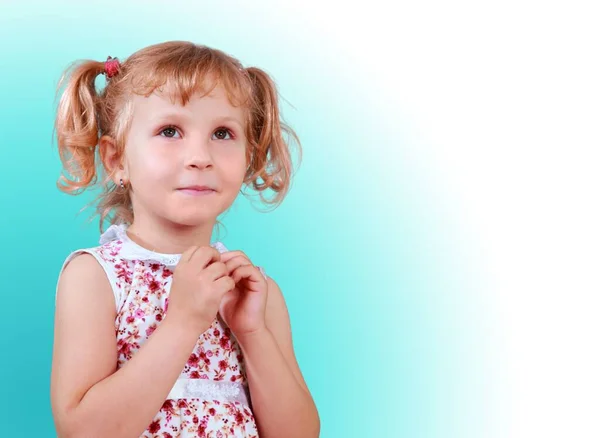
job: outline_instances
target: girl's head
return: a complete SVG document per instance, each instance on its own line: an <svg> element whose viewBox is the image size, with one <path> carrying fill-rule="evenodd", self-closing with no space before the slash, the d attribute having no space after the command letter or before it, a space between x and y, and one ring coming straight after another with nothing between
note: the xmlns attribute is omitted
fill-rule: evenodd
<svg viewBox="0 0 600 438"><path fill-rule="evenodd" d="M169 42L151 46L137 52L121 63L90 61L76 63L63 77L61 84L67 82L58 107L56 129L59 151L66 171L61 178L59 188L70 193L77 193L97 183L103 188L98 207L102 221L132 223L137 215L188 226L200 225L214 220L231 205L244 184L256 189L267 203L279 204L289 188L292 169L290 151L283 134L300 145L295 133L280 120L277 91L269 75L257 68L245 68L235 59L218 50L185 42ZM101 92L96 91L96 77L108 73L107 82ZM276 195L269 201L262 196L265 190L272 190ZM206 186L210 191L194 190Z"/></svg>

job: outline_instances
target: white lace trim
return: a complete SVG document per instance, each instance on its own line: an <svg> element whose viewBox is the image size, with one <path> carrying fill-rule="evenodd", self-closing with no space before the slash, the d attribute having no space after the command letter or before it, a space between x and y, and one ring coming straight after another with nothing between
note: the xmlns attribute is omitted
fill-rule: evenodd
<svg viewBox="0 0 600 438"><path fill-rule="evenodd" d="M126 232L127 226L123 224L113 224L101 235L99 244L102 245L114 240L121 240L123 244L119 255L125 259L147 261L154 261L170 267L176 266L181 258L181 254L165 254L152 251L145 248L139 245L130 239ZM215 242L210 245L222 253L226 252L227 248L220 242Z"/></svg>
<svg viewBox="0 0 600 438"><path fill-rule="evenodd" d="M112 224L100 237L100 246L114 240L119 240L123 242L120 252L120 256L125 259L131 260L152 261L162 264L169 268L174 268L179 262L181 258L181 254L165 254L152 251L145 248L139 245L130 239L126 232L127 226L123 224ZM215 242L210 245L221 253L228 251L224 244L220 242ZM265 271L262 267L258 266L257 267L264 277L267 278Z"/></svg>
<svg viewBox="0 0 600 438"><path fill-rule="evenodd" d="M200 379L179 378L174 385L167 398L172 400L193 398L212 401L215 400L230 402L239 402L245 405L249 405L248 401L248 397L246 393L246 388L243 384L239 383L224 381L215 381Z"/></svg>

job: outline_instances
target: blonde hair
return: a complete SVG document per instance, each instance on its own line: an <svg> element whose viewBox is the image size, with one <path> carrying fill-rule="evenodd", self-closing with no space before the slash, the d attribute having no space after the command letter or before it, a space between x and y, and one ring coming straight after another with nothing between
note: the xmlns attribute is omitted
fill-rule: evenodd
<svg viewBox="0 0 600 438"><path fill-rule="evenodd" d="M248 166L244 183L258 192L262 201L268 205L278 206L289 190L292 174L291 140L295 143L301 156L301 143L294 131L281 120L276 86L268 74L256 67L244 68L238 60L219 50L189 42L171 41L150 46L136 52L121 63L117 74L107 79L106 85L100 93L96 89L96 78L105 72L105 62L89 60L75 62L65 71L59 82L59 89L65 86L58 105L55 127L59 154L64 167L57 185L65 193L78 194L95 185L103 187L96 210L100 217L100 228L106 219L113 223L130 223L134 220L129 192L114 184L102 161L103 153L98 146L100 137L106 134L115 140L118 153L122 155L132 115L131 96L135 94L147 96L166 85L184 106L195 92L208 92L217 85L223 85L232 104L247 107L246 133ZM269 200L264 195L265 190L272 190L275 195ZM204 88L208 79L212 79L213 88ZM98 182L99 173L103 173L107 176Z"/></svg>

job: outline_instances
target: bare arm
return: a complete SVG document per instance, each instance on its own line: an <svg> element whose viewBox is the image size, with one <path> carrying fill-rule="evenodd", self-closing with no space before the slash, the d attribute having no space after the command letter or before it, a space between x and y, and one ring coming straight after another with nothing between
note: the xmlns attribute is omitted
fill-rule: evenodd
<svg viewBox="0 0 600 438"><path fill-rule="evenodd" d="M59 437L115 437L138 437L147 428L161 407L189 357L198 338L197 330L191 330L182 323L165 318L148 340L127 364L117 371L117 349L115 331L115 303L109 283L102 269L91 255L84 254L75 258L67 265L59 282L55 318L55 339L52 368L51 390L52 408Z"/></svg>
<svg viewBox="0 0 600 438"><path fill-rule="evenodd" d="M244 354L253 408L259 428L260 436L266 438L285 436L289 438L298 437L305 438L318 437L320 432L320 422L317 410L297 363L293 349L289 317L283 296L277 284L269 277L266 316L266 329L239 339L240 345Z"/></svg>

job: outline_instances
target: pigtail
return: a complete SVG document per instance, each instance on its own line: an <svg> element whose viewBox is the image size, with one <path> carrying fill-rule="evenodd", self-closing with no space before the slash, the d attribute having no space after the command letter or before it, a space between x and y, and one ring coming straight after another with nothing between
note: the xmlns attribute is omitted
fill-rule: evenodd
<svg viewBox="0 0 600 438"><path fill-rule="evenodd" d="M99 130L96 109L98 97L95 87L95 81L97 76L104 71L105 64L97 61L85 61L74 65L65 71L59 82L58 90L65 84L65 88L59 102L55 124L55 130L60 158L64 166L64 170L57 184L60 190L69 193L73 193L83 190L96 181L97 176L95 162L96 148L99 138Z"/></svg>
<svg viewBox="0 0 600 438"><path fill-rule="evenodd" d="M252 106L251 122L248 128L251 132L247 137L252 140L249 150L249 166L245 181L258 192L265 203L279 204L288 192L293 171L291 154L289 145L290 141L294 141L298 147L299 161L301 157L301 151L300 142L295 132L280 119L280 114L277 89L269 75L260 69L252 67L245 70L252 84L254 104ZM272 200L266 200L262 192L270 188L276 194ZM284 138L284 134L288 137L288 142Z"/></svg>

